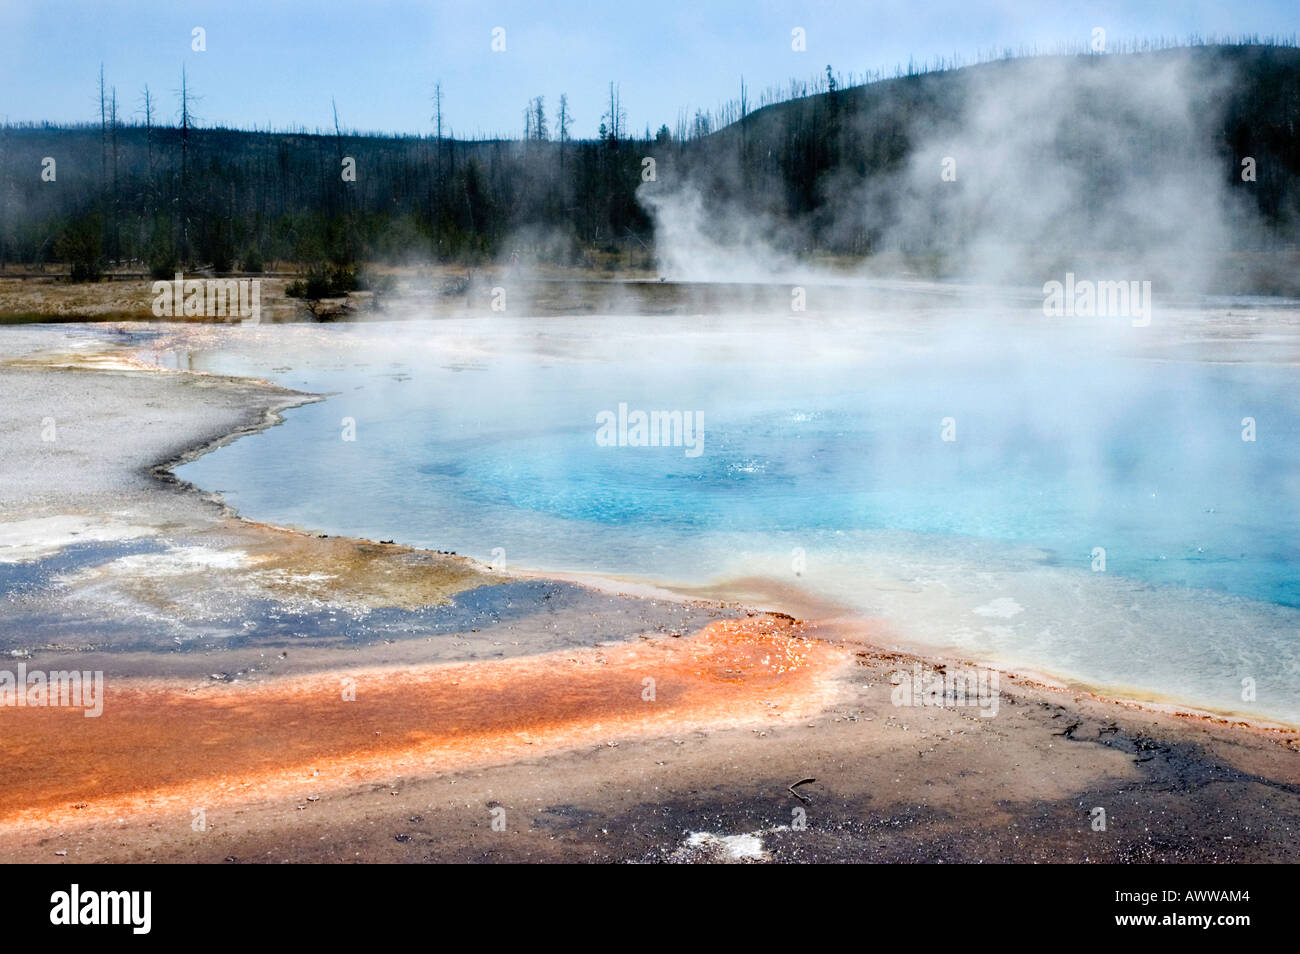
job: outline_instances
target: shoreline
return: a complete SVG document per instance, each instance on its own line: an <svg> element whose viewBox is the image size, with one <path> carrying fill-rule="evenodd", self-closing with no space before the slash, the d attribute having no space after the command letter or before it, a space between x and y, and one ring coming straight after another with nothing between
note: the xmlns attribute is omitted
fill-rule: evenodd
<svg viewBox="0 0 1300 954"><path fill-rule="evenodd" d="M1149 697L1116 691L1117 687L1093 683L1076 676L1035 665L991 658L976 659L952 655L941 646L924 643L891 630L891 649L946 665L982 666L1012 677L1022 673L1041 686L1065 692L1083 692L1098 700L1154 713L1267 732L1300 733L1300 724L1245 713L1204 707L1192 701L1152 692ZM253 384L284 395L285 401L267 411L263 420L219 436L148 468L151 475L164 484L170 484L220 506L227 516L245 525L261 527L307 539L329 535L307 528L282 526L244 516L216 494L177 477L173 470L244 437L259 433L283 422L283 411L328 400L334 394L303 392L264 378L218 374L192 369L173 369L150 364L134 356L138 348L128 347L114 368L115 355L99 355L99 363L87 363L86 370L160 371L221 378ZM631 596L721 607L737 607L748 612L802 620L815 627L865 626L877 622L866 618L810 615L789 604L759 609L749 600L716 595L714 591L731 586L728 580L715 585L676 585L662 581L514 566L507 573L512 578L570 582L618 597ZM489 563L457 553L453 556L483 573L497 573ZM827 613L844 609L803 593L803 606L821 604ZM354 542L375 546L384 545L367 537L354 537ZM449 557L447 550L408 547Z"/></svg>
<svg viewBox="0 0 1300 954"><path fill-rule="evenodd" d="M156 712L164 693L239 700L276 699L286 712L320 711L304 687L320 686L343 672L398 674L427 679L454 671L496 677L515 707L491 710L544 716L544 700L573 684L548 676L531 691L520 690L520 676L571 658L590 659L591 691L636 713L634 720L608 727L583 710L546 744L462 762L411 743L330 786L304 779L271 786L276 769L234 777L235 797L206 800L202 783L166 803L147 804L160 789L148 780L175 772L181 762L139 775L141 804L107 800L96 810L95 786L45 818L8 814L0 835L0 855L13 860L467 860L681 860L685 831L759 831L773 857L794 860L929 860L952 851L955 831L983 833L972 844L992 860L1012 860L1021 849L998 826L1009 811L1044 860L1216 860L1226 850L1260 861L1295 857L1291 841L1273 839L1266 812L1256 835L1229 848L1151 846L1136 829L1099 845L1088 841L1088 818L1072 821L1076 800L1142 798L1179 823L1240 801L1241 788L1273 793L1270 811L1300 820L1300 741L1293 730L1160 710L1037 679L1021 667L1008 674L1004 717L984 720L959 708L895 708L888 697L891 665L955 665L921 646L909 653L880 621L855 622L858 632L835 632L832 621L798 623L784 615L611 580L607 592L530 571L498 573L470 558L273 527L244 519L212 494L176 478L166 469L275 423L280 410L323 397L313 394L271 410L279 385L189 373L156 377L135 366L114 371L100 365L81 372L50 367L0 373L92 378L136 420L201 385L197 407L217 396L233 405L207 439L142 467L143 486L73 498L91 524L107 512L152 531L90 545L92 549L157 543L164 551L127 554L71 573L72 588L159 608L158 594L132 575L199 552L199 571L161 587L171 599L241 590L226 577L258 577L257 585L292 608L313 585L302 564L326 567L331 600L339 587L365 597L437 602L512 586L514 610L489 609L482 628L454 617L444 635L376 636L375 611L359 615L359 637L287 635L230 647L202 642L181 651L130 654L114 646L42 648L21 657L30 664L102 657L131 667L118 691L137 694L137 713ZM613 689L608 660L655 651L688 652L719 625L725 632L796 626L832 659L814 693L767 679L751 654L741 684L725 664L715 707L695 719L660 713L645 723L634 666ZM755 690L784 691L791 718L738 724L730 702L746 678ZM795 802L784 786L814 775L812 816L825 820L830 803L841 822L801 841L788 828ZM93 765L105 750L129 753L140 740L108 710L93 726L110 744L80 749ZM60 710L26 709L33 727L19 750L31 750L37 737L78 751L92 736L49 734ZM435 698L424 708L399 695L373 711L389 727L399 711L414 711L417 734L428 712L455 711ZM490 810L501 804L515 820L502 837L491 826ZM202 833L189 826L197 801L214 823ZM417 631L441 618L402 610ZM48 502L19 515L52 520ZM1207 774L1226 783L1210 791L1194 780ZM904 823L921 803L927 824ZM203 680L219 659L226 678ZM235 759L240 749L227 739L222 758ZM354 754L376 752L354 735ZM273 741L280 723L272 718L264 732ZM509 717L493 732L518 732ZM469 744L452 729L449 745ZM178 612L181 624L206 626ZM39 760L27 775L43 778ZM14 490L0 483L0 501Z"/></svg>
<svg viewBox="0 0 1300 954"><path fill-rule="evenodd" d="M1288 733L1300 732L1300 724L1238 711L1214 709L1174 697L1144 698L1137 689L1130 696L1114 687L1090 682L1080 677L1032 664L1021 664L1012 660L958 653L948 647L911 638L890 627L888 631L889 645L878 647L945 664L992 669L1005 676L1023 676L1046 688L1062 692L1083 692L1099 700L1154 713L1211 721L1221 725ZM571 581L617 595L640 595L687 601L694 600L753 608L754 600L716 595L732 585L726 580L714 586L675 586L670 583L585 573L528 569L511 569L516 573L534 578ZM830 630L875 624L881 621L852 615L832 615L845 608L824 604L831 613L825 616L801 612L798 606L779 603L780 595L761 603L765 608L761 612L796 619L818 629ZM810 597L803 601L804 606L818 604L818 599ZM774 580L774 585L787 586Z"/></svg>

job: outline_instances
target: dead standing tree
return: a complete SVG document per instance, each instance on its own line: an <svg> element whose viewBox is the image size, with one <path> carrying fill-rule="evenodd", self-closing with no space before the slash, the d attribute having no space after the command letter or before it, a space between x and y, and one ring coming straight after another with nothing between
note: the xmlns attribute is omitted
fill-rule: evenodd
<svg viewBox="0 0 1300 954"><path fill-rule="evenodd" d="M101 199L101 207L107 205L108 181L108 148L107 99L103 65L101 61L99 76L99 95L101 126L101 177L100 181ZM105 215L102 226L101 245L104 249L109 247L110 216Z"/></svg>
<svg viewBox="0 0 1300 954"><path fill-rule="evenodd" d="M568 111L567 94L561 94L559 101L559 108L557 118L557 134L560 145L560 168L564 169L565 151L565 146L569 139L569 129L571 121L571 117Z"/></svg>
<svg viewBox="0 0 1300 954"><path fill-rule="evenodd" d="M182 67L182 85L179 92L180 102L181 150L181 176L179 204L181 239L181 264L185 265L189 264L191 251L190 238L190 183L189 164L190 134L192 119L186 69Z"/></svg>

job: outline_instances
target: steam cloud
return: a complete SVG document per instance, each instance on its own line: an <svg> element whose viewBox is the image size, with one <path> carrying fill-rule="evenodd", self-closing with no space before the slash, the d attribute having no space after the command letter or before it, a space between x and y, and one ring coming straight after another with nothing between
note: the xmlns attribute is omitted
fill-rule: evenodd
<svg viewBox="0 0 1300 954"><path fill-rule="evenodd" d="M662 273L681 280L789 280L816 271L798 260L809 228L827 239L870 232L876 264L936 263L940 274L988 283L1036 286L1069 270L1098 277L1152 280L1159 290L1200 291L1227 249L1251 246L1256 214L1229 194L1237 158L1215 149L1218 114L1232 78L1229 65L1195 51L1177 50L1130 57L1051 57L986 64L952 74L894 81L932 84L934 108L910 113L904 119L910 140L905 161L886 173L864 176L845 161L821 177L817 212L790 226L753 202L754 186L737 180L733 189L717 188L718 168L688 170L684 180L643 185L637 196L653 217ZM850 114L862 142L880 135L878 107ZM945 158L955 161L955 182L940 179Z"/></svg>

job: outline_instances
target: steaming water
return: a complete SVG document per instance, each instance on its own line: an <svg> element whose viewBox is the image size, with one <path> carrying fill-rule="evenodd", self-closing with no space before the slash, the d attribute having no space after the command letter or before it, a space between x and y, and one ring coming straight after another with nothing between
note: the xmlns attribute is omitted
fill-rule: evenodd
<svg viewBox="0 0 1300 954"><path fill-rule="evenodd" d="M1095 320L1074 326L1013 318L992 326L920 310L850 319L758 317L503 319L244 330L217 350L188 358L196 368L260 376L334 397L289 412L283 425L234 443L179 469L179 477L223 494L245 517L450 551L513 567L616 576L762 597L773 608L797 591L863 616L885 616L905 639L1060 674L1117 691L1300 723L1300 492L1300 370L1294 366L1141 359L1144 330ZM600 447L596 415L622 403L634 409L700 411L704 426L703 454L692 458L683 447ZM1242 679L1255 680L1257 701L1242 701ZM1241 439L1246 416L1256 420L1257 440ZM953 418L956 440L942 440L944 418ZM355 441L343 440L345 417L355 420Z"/></svg>

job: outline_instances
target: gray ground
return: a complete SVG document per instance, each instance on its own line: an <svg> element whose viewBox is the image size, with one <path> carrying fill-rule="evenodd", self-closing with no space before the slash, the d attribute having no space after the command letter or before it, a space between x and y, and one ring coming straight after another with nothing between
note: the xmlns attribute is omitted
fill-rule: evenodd
<svg viewBox="0 0 1300 954"><path fill-rule="evenodd" d="M337 651L372 662L421 662L502 657L625 638L644 632L688 632L729 611L713 605L614 596L566 583L511 578L455 557L362 541L322 540L236 520L218 501L176 481L159 463L178 461L275 422L280 411L315 397L259 383L224 377L141 370L90 370L120 361L129 349L69 329L5 328L6 364L0 364L0 652L58 668L76 654L80 668L101 668L108 674L220 675L234 679L339 665ZM407 584L394 593L393 577Z"/></svg>
<svg viewBox="0 0 1300 954"><path fill-rule="evenodd" d="M1300 739L1295 732L1256 732L1208 720L1155 713L1007 676L1001 716L986 720L953 708L899 709L891 704L888 671L911 660L873 650L864 638L838 703L809 724L683 732L679 738L638 738L479 769L382 780L314 798L292 797L212 812L206 832L195 832L186 808L107 823L0 833L0 859L40 861L736 861L726 835L756 838L761 858L778 861L1296 861L1300 824ZM174 374L57 368L47 349L68 344L45 329L6 329L0 386L0 649L53 669L62 659L120 674L247 680L342 665L500 657L655 632L686 632L739 608L612 596L549 581L511 579L456 558L365 542L316 538L244 523L192 490L160 482L150 469L236 431L263 425L298 396L254 383ZM1105 832L1089 824L1096 807L1108 811ZM814 777L800 802L786 786ZM78 366L102 365L102 355L83 351ZM495 808L506 810L506 830L490 827ZM41 440L47 417L55 420L56 440ZM323 567L330 582L322 590L311 575ZM802 809L807 829L791 826Z"/></svg>

